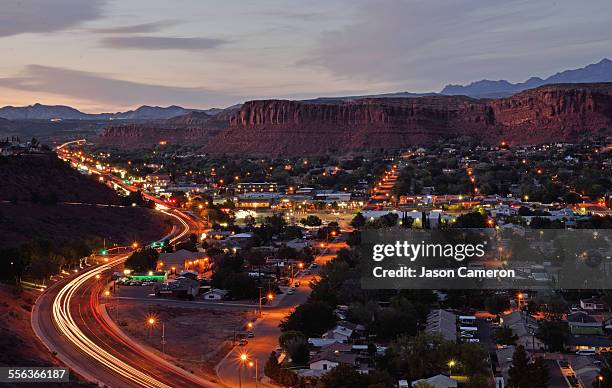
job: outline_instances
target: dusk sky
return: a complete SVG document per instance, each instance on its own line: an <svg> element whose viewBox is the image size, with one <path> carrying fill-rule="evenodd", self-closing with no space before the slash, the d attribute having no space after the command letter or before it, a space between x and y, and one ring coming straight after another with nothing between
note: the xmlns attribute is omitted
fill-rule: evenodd
<svg viewBox="0 0 612 388"><path fill-rule="evenodd" d="M438 91L447 83L464 83L485 78L523 81L531 76L545 77L568 68L577 68L612 56L612 2L608 0L573 1L429 0L299 0L210 1L202 0L2 0L0 7L0 105L67 104L89 112L126 110L141 105L179 105L190 108L223 107L256 98L299 98L407 91L417 92Z"/></svg>

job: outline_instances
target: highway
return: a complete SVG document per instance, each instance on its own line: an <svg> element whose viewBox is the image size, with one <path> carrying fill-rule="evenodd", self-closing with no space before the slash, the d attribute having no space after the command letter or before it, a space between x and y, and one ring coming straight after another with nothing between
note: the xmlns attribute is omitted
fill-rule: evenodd
<svg viewBox="0 0 612 388"><path fill-rule="evenodd" d="M138 348L127 342L115 326L107 323L102 315L99 303L99 296L103 286L113 269L124 262L128 254L114 256L108 263L92 267L68 278L62 280L51 287L38 299L32 314L32 325L36 334L51 351L57 353L58 358L73 371L85 379L100 385L116 387L134 386L143 387L217 387L215 383L188 373L149 351ZM176 241L191 232L191 223L170 211L163 212L178 219L183 226L180 231L170 242Z"/></svg>
<svg viewBox="0 0 612 388"><path fill-rule="evenodd" d="M122 387L219 387L217 383L202 378L183 370L145 348L139 346L130 340L114 325L109 323L99 300L102 290L114 268L123 264L129 253L109 257L109 261L100 265L93 266L59 281L47 289L37 300L32 313L31 323L35 333L48 349L74 373L86 380L101 386ZM158 207L159 211L176 220L181 226L171 239L171 243L178 241L191 233L197 232L199 227L198 223L180 210Z"/></svg>

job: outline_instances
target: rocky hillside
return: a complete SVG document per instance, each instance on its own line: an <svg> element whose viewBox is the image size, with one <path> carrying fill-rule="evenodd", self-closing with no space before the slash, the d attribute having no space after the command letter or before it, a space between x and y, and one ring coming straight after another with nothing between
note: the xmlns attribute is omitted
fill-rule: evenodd
<svg viewBox="0 0 612 388"><path fill-rule="evenodd" d="M391 149L429 143L443 137L472 136L493 143L505 140L515 144L527 144L557 141L573 141L588 135L612 130L612 83L593 84L565 84L549 85L525 91L504 99L478 99L462 96L431 96L396 98L369 98L346 101L305 101L271 100L251 101L236 110L212 116L194 113L169 120L154 122L144 125L120 126L106 128L99 141L120 145L143 145L155 143L160 140L203 145L204 151L212 153L238 153L292 155L304 155L331 152L346 152L367 149Z"/></svg>
<svg viewBox="0 0 612 388"><path fill-rule="evenodd" d="M612 130L612 84L547 85L503 99L479 100L461 96L435 96L395 99L367 99L335 104L314 104L291 101L251 101L231 117L229 128L211 141L205 148L210 152L228 152L303 154L326 152L343 152L362 149L398 148L431 142L442 137L461 136L473 136L492 143L505 140L515 144L525 144L556 141L571 141L601 130Z"/></svg>
<svg viewBox="0 0 612 388"><path fill-rule="evenodd" d="M205 144L212 138L218 134L227 127L228 119L223 113L219 113L213 116L203 112L191 112L191 113L166 120L161 120L144 123L134 123L125 125L116 125L105 127L98 139L100 143L122 146L147 145L156 144L162 141L166 141L170 143L186 143Z"/></svg>
<svg viewBox="0 0 612 388"><path fill-rule="evenodd" d="M78 172L49 152L48 154L13 156L0 156L0 237L0 247L4 248L37 239L47 239L57 242L72 240L91 240L104 238L115 243L129 243L133 241L153 241L167 234L171 228L169 220L156 211L140 207L122 206L124 202L114 191L90 177Z"/></svg>

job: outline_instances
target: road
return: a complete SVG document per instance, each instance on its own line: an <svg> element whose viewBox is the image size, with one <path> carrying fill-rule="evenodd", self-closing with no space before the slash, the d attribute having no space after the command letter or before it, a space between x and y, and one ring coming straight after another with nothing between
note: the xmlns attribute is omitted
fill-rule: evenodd
<svg viewBox="0 0 612 388"><path fill-rule="evenodd" d="M293 295L285 295L276 306L266 308L263 313L263 318L256 321L254 331L256 337L249 339L247 346L238 346L228 353L224 359L218 364L216 369L218 377L224 384L235 387L277 386L266 383L267 379L263 378L263 370L271 352L278 347L278 338L281 333L279 326L281 320L285 317L297 306L307 301L311 291L307 284L316 277L311 275L297 278L301 284ZM337 251L346 246L345 242L336 241L328 243L326 249L314 261L320 266L334 258ZM240 356L244 352L248 358L244 365L240 360ZM257 373L259 380L256 385L255 376L255 362L257 366ZM252 368L248 365L250 361L254 362Z"/></svg>
<svg viewBox="0 0 612 388"><path fill-rule="evenodd" d="M67 366L75 373L87 380L97 384L115 387L218 387L216 383L191 374L177 367L148 350L136 346L127 340L116 326L108 324L101 312L99 297L102 286L115 268L124 262L128 254L114 256L109 262L92 267L59 281L47 289L37 301L32 313L32 326L39 339ZM182 213L172 210L160 210L179 221L182 226L171 241L176 241L191 232L195 224Z"/></svg>

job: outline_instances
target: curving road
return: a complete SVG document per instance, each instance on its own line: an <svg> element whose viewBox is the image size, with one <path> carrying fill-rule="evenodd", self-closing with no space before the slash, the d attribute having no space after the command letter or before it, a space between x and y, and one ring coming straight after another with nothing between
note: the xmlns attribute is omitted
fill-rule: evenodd
<svg viewBox="0 0 612 388"><path fill-rule="evenodd" d="M99 303L99 294L104 283L103 279L108 278L114 267L122 264L129 255L115 255L108 263L89 268L60 281L49 288L37 301L32 313L32 326L36 334L49 350L57 354L58 358L75 373L87 380L103 386L122 387L218 387L216 383L203 379L177 367L161 357L129 340L118 328L107 320ZM172 243L192 232L197 223L178 210L159 210L177 219L182 226L179 233L171 239Z"/></svg>

